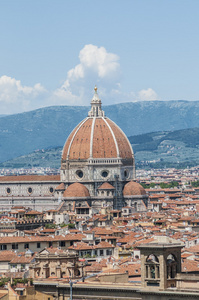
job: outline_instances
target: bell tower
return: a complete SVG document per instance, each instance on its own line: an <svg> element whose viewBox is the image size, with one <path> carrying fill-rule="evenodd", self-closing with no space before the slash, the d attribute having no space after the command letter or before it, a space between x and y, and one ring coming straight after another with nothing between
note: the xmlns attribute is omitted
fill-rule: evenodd
<svg viewBox="0 0 199 300"><path fill-rule="evenodd" d="M176 277L177 273L181 273L181 250L184 246L183 244L171 241L168 243L153 243L145 244L138 246L141 256L141 283L143 288L147 289L151 289L164 290L170 287L176 287Z"/></svg>

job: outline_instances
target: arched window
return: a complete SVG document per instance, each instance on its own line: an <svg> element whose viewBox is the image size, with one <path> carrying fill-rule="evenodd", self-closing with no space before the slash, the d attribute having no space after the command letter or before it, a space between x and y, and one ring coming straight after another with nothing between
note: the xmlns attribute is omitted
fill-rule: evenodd
<svg viewBox="0 0 199 300"><path fill-rule="evenodd" d="M159 260L157 256L152 253L153 254L148 255L148 257L146 259L146 278L148 278L155 279L160 278L159 264Z"/></svg>
<svg viewBox="0 0 199 300"><path fill-rule="evenodd" d="M175 278L177 271L177 262L176 258L173 254L169 254L167 257L167 262L166 260L167 268L167 278Z"/></svg>
<svg viewBox="0 0 199 300"><path fill-rule="evenodd" d="M153 254L151 254L147 257L146 262L155 263L159 263L159 260L157 256Z"/></svg>

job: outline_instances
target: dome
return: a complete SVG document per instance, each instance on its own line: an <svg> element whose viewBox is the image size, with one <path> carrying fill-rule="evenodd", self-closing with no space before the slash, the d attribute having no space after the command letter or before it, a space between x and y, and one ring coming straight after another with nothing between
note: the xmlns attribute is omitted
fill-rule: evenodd
<svg viewBox="0 0 199 300"><path fill-rule="evenodd" d="M116 188L114 187L110 184L107 182L106 182L104 183L99 187L98 186L98 190L113 190Z"/></svg>
<svg viewBox="0 0 199 300"><path fill-rule="evenodd" d="M88 190L83 184L79 183L74 183L70 185L69 185L67 189L65 191L63 195L63 197L68 198L79 197L83 198L90 197L89 191Z"/></svg>
<svg viewBox="0 0 199 300"><path fill-rule="evenodd" d="M95 158L99 159L110 158L133 159L133 153L132 148L128 139L122 130L112 121L108 118L104 116L104 113L101 109L101 101L98 96L96 87L95 89L95 93L93 98L91 102L91 110L88 115L72 132L69 136L64 146L62 154L62 160L86 160L90 158L95 159Z"/></svg>
<svg viewBox="0 0 199 300"><path fill-rule="evenodd" d="M129 182L124 186L123 193L124 196L139 196L139 195L141 196L146 195L146 191L145 190L139 183L132 181Z"/></svg>

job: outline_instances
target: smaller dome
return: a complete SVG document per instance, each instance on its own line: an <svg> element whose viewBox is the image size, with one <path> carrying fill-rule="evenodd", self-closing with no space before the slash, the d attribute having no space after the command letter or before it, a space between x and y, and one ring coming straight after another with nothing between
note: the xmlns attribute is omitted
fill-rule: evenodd
<svg viewBox="0 0 199 300"><path fill-rule="evenodd" d="M63 195L63 197L68 198L80 197L83 198L90 197L89 191L88 190L83 184L79 183L74 183L70 185L65 191Z"/></svg>
<svg viewBox="0 0 199 300"><path fill-rule="evenodd" d="M146 195L146 191L145 190L139 183L132 181L129 182L124 186L123 193L124 196L131 196Z"/></svg>
<svg viewBox="0 0 199 300"><path fill-rule="evenodd" d="M110 184L107 182L106 182L104 183L99 187L98 186L98 191L99 189L102 190L113 190L116 188L114 187Z"/></svg>

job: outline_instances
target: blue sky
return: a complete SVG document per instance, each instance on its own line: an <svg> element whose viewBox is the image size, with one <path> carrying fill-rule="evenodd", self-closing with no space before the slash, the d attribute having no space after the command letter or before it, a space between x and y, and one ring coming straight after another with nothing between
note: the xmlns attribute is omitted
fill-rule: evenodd
<svg viewBox="0 0 199 300"><path fill-rule="evenodd" d="M155 100L199 100L199 89L198 85L199 71L199 0L164 0L160 1L150 0L103 0L99 1L91 0L27 0L0 0L0 26L1 30L0 65L0 114L16 113L50 105L88 105L92 97L94 85L97 83L99 94L104 104L108 104L132 101Z"/></svg>

